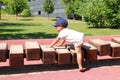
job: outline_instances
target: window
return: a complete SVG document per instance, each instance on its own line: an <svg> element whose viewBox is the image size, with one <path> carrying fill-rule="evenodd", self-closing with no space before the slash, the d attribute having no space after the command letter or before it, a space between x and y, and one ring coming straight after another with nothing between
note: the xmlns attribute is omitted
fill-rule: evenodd
<svg viewBox="0 0 120 80"><path fill-rule="evenodd" d="M41 11L38 11L38 15L41 15Z"/></svg>
<svg viewBox="0 0 120 80"><path fill-rule="evenodd" d="M28 0L28 2L31 2L31 0Z"/></svg>

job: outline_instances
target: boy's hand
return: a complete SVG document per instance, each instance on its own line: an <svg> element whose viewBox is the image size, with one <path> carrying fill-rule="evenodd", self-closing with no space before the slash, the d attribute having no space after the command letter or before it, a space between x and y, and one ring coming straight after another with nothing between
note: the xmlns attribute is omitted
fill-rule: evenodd
<svg viewBox="0 0 120 80"><path fill-rule="evenodd" d="M59 47L63 45L60 44L56 44L58 45L55 45L55 47Z"/></svg>

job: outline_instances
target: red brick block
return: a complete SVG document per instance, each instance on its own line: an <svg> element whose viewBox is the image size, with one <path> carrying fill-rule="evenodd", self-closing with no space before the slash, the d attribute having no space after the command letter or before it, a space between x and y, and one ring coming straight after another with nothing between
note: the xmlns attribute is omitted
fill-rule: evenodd
<svg viewBox="0 0 120 80"><path fill-rule="evenodd" d="M69 51L67 50L69 49L56 49L57 57L57 61L59 65L66 64L71 64L71 55Z"/></svg>
<svg viewBox="0 0 120 80"><path fill-rule="evenodd" d="M110 42L111 46L111 56L114 57L120 57L120 44L114 42Z"/></svg>
<svg viewBox="0 0 120 80"><path fill-rule="evenodd" d="M43 45L41 46L42 56L42 60L44 64L52 64L56 63L56 53L54 48L48 48L47 46Z"/></svg>
<svg viewBox="0 0 120 80"><path fill-rule="evenodd" d="M74 49L70 49L70 52L72 56L71 59L72 64L77 64L77 55Z"/></svg>
<svg viewBox="0 0 120 80"><path fill-rule="evenodd" d="M54 49L65 49L67 47L63 46L57 46L59 47L55 46L54 45Z"/></svg>
<svg viewBox="0 0 120 80"><path fill-rule="evenodd" d="M97 60L97 48L96 48L90 44L88 43L84 43L82 47L84 52L84 59L85 57L86 61L90 61Z"/></svg>
<svg viewBox="0 0 120 80"><path fill-rule="evenodd" d="M120 37L115 37L111 39L113 40L112 41L120 44Z"/></svg>
<svg viewBox="0 0 120 80"><path fill-rule="evenodd" d="M24 65L24 60L23 47L22 45L11 45L10 49L9 58L9 62L10 66L20 66Z"/></svg>
<svg viewBox="0 0 120 80"><path fill-rule="evenodd" d="M7 47L7 43L3 42L1 42L0 45L0 62L6 62L7 58L7 50L8 52Z"/></svg>
<svg viewBox="0 0 120 80"><path fill-rule="evenodd" d="M110 47L110 43L106 41L99 39L93 39L89 40L89 43L96 47L98 50L100 56L110 55L111 52Z"/></svg>
<svg viewBox="0 0 120 80"><path fill-rule="evenodd" d="M33 60L40 60L40 49L39 45L36 41L33 41L29 42L25 42L25 50L26 58L28 61Z"/></svg>

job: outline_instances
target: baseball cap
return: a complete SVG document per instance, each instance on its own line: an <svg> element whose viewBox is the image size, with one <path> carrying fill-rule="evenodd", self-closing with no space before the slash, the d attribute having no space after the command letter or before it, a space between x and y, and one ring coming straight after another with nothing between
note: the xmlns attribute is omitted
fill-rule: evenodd
<svg viewBox="0 0 120 80"><path fill-rule="evenodd" d="M64 18L58 18L56 22L54 22L56 23L52 25L55 27L60 25L63 26L65 29L68 25L68 21Z"/></svg>

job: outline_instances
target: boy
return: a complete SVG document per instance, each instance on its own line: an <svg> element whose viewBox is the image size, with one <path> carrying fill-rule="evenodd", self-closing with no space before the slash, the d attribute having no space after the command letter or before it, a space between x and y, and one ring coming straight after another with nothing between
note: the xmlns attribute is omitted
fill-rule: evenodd
<svg viewBox="0 0 120 80"><path fill-rule="evenodd" d="M58 45L61 46L63 45L65 41L73 43L73 44L75 48L75 50L77 54L77 61L79 69L80 72L84 72L85 70L82 66L82 53L81 48L84 41L84 33L78 32L67 28L68 24L68 21L67 20L63 18L59 18L55 23L53 26L57 28L56 29L59 33L59 34L55 40L51 43L50 47L52 47L56 45L56 43L60 41L61 40L60 44Z"/></svg>

